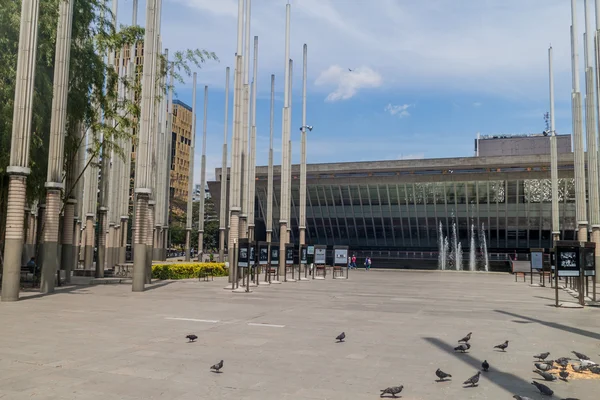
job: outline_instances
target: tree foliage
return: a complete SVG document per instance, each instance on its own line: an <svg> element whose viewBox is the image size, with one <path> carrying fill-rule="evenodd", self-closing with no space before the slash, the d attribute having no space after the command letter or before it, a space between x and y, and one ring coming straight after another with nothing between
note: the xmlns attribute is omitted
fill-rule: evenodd
<svg viewBox="0 0 600 400"><path fill-rule="evenodd" d="M74 0L66 136L64 153L65 171L73 161L80 146L86 145L90 160L97 160L103 152L112 152L122 158L129 149L123 149L118 145L121 139L130 138L132 129L139 119L140 110L139 97L133 102L118 97L119 84L140 93L141 89L138 72L132 80L118 76L113 64L109 64L107 54L118 52L125 46L131 47L144 38L144 28L122 25L119 30L112 24L113 17L104 0ZM31 173L27 182L27 196L30 203L35 199L42 199L45 194L44 185L46 178L53 86L54 64L59 2L65 0L42 0L40 3L33 105L30 153L30 163ZM2 219L6 207L7 191L7 181L6 168L9 164L20 23L21 1L0 1L0 239L3 235L4 223ZM172 64L175 78L178 82L183 82L183 74L189 76L193 65L199 67L208 60L219 60L214 53L203 50L185 50L174 53ZM87 144L78 137L78 129L83 128L92 132L91 142ZM162 56L158 58L163 75L167 72L167 61ZM70 195L68 187L65 195Z"/></svg>

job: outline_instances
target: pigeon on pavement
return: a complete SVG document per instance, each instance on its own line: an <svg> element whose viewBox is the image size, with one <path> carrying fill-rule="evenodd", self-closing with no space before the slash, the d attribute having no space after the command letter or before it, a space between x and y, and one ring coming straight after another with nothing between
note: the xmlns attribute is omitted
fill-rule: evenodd
<svg viewBox="0 0 600 400"><path fill-rule="evenodd" d="M545 363L534 363L535 367L539 370L544 371L549 371L556 368L550 363L551 364Z"/></svg>
<svg viewBox="0 0 600 400"><path fill-rule="evenodd" d="M467 343L464 343L454 348L454 351L460 351L464 353L468 350L470 349L471 345Z"/></svg>
<svg viewBox="0 0 600 400"><path fill-rule="evenodd" d="M381 392L380 397L384 397L384 394L391 394L393 398L394 398L398 397L395 395L398 394L403 390L403 385L399 385L401 386L391 387L389 387L385 389L381 390Z"/></svg>
<svg viewBox="0 0 600 400"><path fill-rule="evenodd" d="M600 374L600 367L598 366L591 366L587 369L590 369L588 370L595 374Z"/></svg>
<svg viewBox="0 0 600 400"><path fill-rule="evenodd" d="M571 360L570 358L566 357L561 357L557 359L556 358L555 362L562 365L566 360L567 362Z"/></svg>
<svg viewBox="0 0 600 400"><path fill-rule="evenodd" d="M484 362L482 364L482 368L484 372L488 372L490 366L488 362L486 361L488 360L484 360Z"/></svg>
<svg viewBox="0 0 600 400"><path fill-rule="evenodd" d="M564 358L560 358L560 359L555 360L555 363L559 365L563 368L565 368L567 367L569 363L568 359Z"/></svg>
<svg viewBox="0 0 600 400"><path fill-rule="evenodd" d="M222 372L220 370L223 366L224 363L222 359L220 362L210 367L212 368L209 369L216 371L218 373Z"/></svg>
<svg viewBox="0 0 600 400"><path fill-rule="evenodd" d="M345 332L343 332L335 338L339 342L343 342L345 338L346 337Z"/></svg>
<svg viewBox="0 0 600 400"><path fill-rule="evenodd" d="M569 372L565 370L561 370L559 373L560 379L566 382L568 382L567 379L569 376Z"/></svg>
<svg viewBox="0 0 600 400"><path fill-rule="evenodd" d="M188 335L186 337L189 341L190 342L194 342L198 337L196 335L192 334Z"/></svg>
<svg viewBox="0 0 600 400"><path fill-rule="evenodd" d="M597 363L590 360L580 360L581 365L587 367L595 366L599 365Z"/></svg>
<svg viewBox="0 0 600 400"><path fill-rule="evenodd" d="M590 358L584 354L574 351L571 352L575 355L575 356L581 360L590 360Z"/></svg>
<svg viewBox="0 0 600 400"><path fill-rule="evenodd" d="M440 369L438 368L436 371L436 375L439 379L440 382L445 380L446 378L450 378L453 376L444 372Z"/></svg>
<svg viewBox="0 0 600 400"><path fill-rule="evenodd" d="M467 343L471 338L472 332L469 332L467 335L458 341L460 343L462 342Z"/></svg>
<svg viewBox="0 0 600 400"><path fill-rule="evenodd" d="M558 378L552 374L539 370L532 371L538 374L543 377L546 381L554 381Z"/></svg>
<svg viewBox="0 0 600 400"><path fill-rule="evenodd" d="M524 396L517 395L513 395L513 398L517 400L532 400L531 398Z"/></svg>
<svg viewBox="0 0 600 400"><path fill-rule="evenodd" d="M536 355L534 355L534 358L536 358L540 361L542 361L546 359L550 354L550 352L546 352Z"/></svg>
<svg viewBox="0 0 600 400"><path fill-rule="evenodd" d="M540 392L543 395L552 396L554 392L547 386L543 384L533 381L532 384L537 387L537 388Z"/></svg>
<svg viewBox="0 0 600 400"><path fill-rule="evenodd" d="M505 351L505 350L508 346L509 341L507 339L504 343L494 346L494 348L497 348L503 350L501 351Z"/></svg>
<svg viewBox="0 0 600 400"><path fill-rule="evenodd" d="M481 373L479 370L476 374L464 382L463 385L468 385L472 386L472 387L477 385L478 384Z"/></svg>
<svg viewBox="0 0 600 400"><path fill-rule="evenodd" d="M574 371L579 373L584 371L588 368L586 366L573 364L571 365Z"/></svg>

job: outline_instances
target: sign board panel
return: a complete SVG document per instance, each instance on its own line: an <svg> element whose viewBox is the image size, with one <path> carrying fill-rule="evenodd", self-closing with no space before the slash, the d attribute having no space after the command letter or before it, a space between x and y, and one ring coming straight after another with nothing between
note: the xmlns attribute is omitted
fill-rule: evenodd
<svg viewBox="0 0 600 400"><path fill-rule="evenodd" d="M533 269L542 270L543 268L543 252L535 251L533 251L529 254L531 254L531 268Z"/></svg>
<svg viewBox="0 0 600 400"><path fill-rule="evenodd" d="M279 263L279 248L274 246L271 246L271 265L278 265Z"/></svg>
<svg viewBox="0 0 600 400"><path fill-rule="evenodd" d="M587 248L582 249L583 253L584 273L585 276L595 276L595 248L585 247Z"/></svg>
<svg viewBox="0 0 600 400"><path fill-rule="evenodd" d="M326 264L326 247L315 247L315 254L314 263L320 265L322 265Z"/></svg>
<svg viewBox="0 0 600 400"><path fill-rule="evenodd" d="M249 249L247 241L244 241L240 240L238 250L238 267L248 267L249 257Z"/></svg>
<svg viewBox="0 0 600 400"><path fill-rule="evenodd" d="M291 246L286 246L285 250L286 250L285 258L286 264L287 265L293 265L294 263L294 249L293 245Z"/></svg>
<svg viewBox="0 0 600 400"><path fill-rule="evenodd" d="M347 265L348 263L348 249L346 248L335 248L334 251L334 264L337 265Z"/></svg>
<svg viewBox="0 0 600 400"><path fill-rule="evenodd" d="M308 245L307 248L307 254L310 255L314 255L315 253L315 246L313 245Z"/></svg>
<svg viewBox="0 0 600 400"><path fill-rule="evenodd" d="M249 246L249 264L252 268L255 265L256 261L256 247L255 243L251 243Z"/></svg>
<svg viewBox="0 0 600 400"><path fill-rule="evenodd" d="M264 242L259 242L258 247L258 261L259 265L268 265L268 260L269 262L268 255L268 243Z"/></svg>
<svg viewBox="0 0 600 400"><path fill-rule="evenodd" d="M557 264L558 276L567 277L576 277L580 276L579 263L579 252L580 254L579 246L573 244L569 245L563 241L563 244L557 244L556 250L557 258Z"/></svg>
<svg viewBox="0 0 600 400"><path fill-rule="evenodd" d="M307 255L308 257L308 250L306 246L302 246L300 249L300 263L303 264L307 264L308 262Z"/></svg>

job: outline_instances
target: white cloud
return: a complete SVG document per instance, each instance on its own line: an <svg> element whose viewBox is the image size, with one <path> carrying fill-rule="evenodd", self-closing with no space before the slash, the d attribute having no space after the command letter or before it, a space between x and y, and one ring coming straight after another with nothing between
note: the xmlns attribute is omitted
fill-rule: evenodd
<svg viewBox="0 0 600 400"><path fill-rule="evenodd" d="M368 67L361 67L352 70L348 68L343 68L338 65L332 65L321 73L314 83L318 86L336 86L336 89L326 97L326 101L333 102L340 100L346 100L351 98L356 94L358 90L366 88L375 88L381 86L383 81L380 74Z"/></svg>
<svg viewBox="0 0 600 400"><path fill-rule="evenodd" d="M425 153L412 153L414 154L409 154L403 155L405 154L400 154L398 157L399 160L407 160L424 159L425 157Z"/></svg>
<svg viewBox="0 0 600 400"><path fill-rule="evenodd" d="M536 99L547 91L547 45L552 42L554 48L556 92L568 98L570 91L570 3L563 0L528 1L518 0L489 1L473 0L438 0L422 1L378 0L375 8L370 2L341 0L291 0L291 57L296 61L294 90L300 89L302 45L308 43L308 68L309 82L315 82L321 72L335 65L352 68L362 60L368 60L369 67L378 72L387 90L419 89L424 90L457 90L531 99ZM224 85L223 73L226 66L233 67L236 48L237 0L163 0L162 27L163 46L172 50L200 47L215 51L222 63L208 63L199 74L199 79L212 87ZM269 92L269 75L276 74L277 92L282 88L284 63L285 0L262 0L252 2L252 35L259 35L259 86L263 92ZM120 2L119 17L121 22L130 24L131 2ZM316 87L311 84L308 91L325 90L328 95L333 89L327 85ZM350 96L351 91L335 90L332 99ZM144 3L140 2L138 20L144 24ZM577 1L580 21L583 13L582 1ZM584 42L579 39L581 56ZM579 37L583 34L580 23Z"/></svg>
<svg viewBox="0 0 600 400"><path fill-rule="evenodd" d="M474 102L473 105L473 107L481 107L483 104L480 102Z"/></svg>
<svg viewBox="0 0 600 400"><path fill-rule="evenodd" d="M407 104L401 105L393 105L390 103L385 107L384 111L388 112L393 116L397 115L400 118L402 118L410 116L408 109L411 105Z"/></svg>

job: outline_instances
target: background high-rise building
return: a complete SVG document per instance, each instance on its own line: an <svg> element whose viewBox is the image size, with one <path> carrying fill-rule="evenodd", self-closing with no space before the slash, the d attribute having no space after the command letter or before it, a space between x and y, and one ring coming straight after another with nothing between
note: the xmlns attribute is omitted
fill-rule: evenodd
<svg viewBox="0 0 600 400"><path fill-rule="evenodd" d="M172 147L170 162L170 192L173 203L172 211L177 213L186 211L188 195L191 195L188 190L188 185L190 173L190 169L194 167L190 165L190 159L192 127L192 108L188 105L179 100L173 100L173 120L171 137Z"/></svg>

